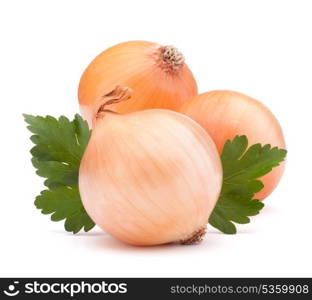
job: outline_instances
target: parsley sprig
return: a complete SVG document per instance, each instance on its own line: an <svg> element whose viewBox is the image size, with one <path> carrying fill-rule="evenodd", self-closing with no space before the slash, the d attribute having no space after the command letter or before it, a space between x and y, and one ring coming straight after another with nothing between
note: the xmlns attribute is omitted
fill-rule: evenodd
<svg viewBox="0 0 312 300"><path fill-rule="evenodd" d="M286 154L286 150L275 147L273 148L269 145L255 144L248 148L248 141L246 136L236 136L232 141L228 140L225 144L221 155L221 159L223 168L223 183L221 193L217 203L209 219L209 223L216 228L225 233L230 234L236 233L236 228L233 222L240 224L245 224L250 222L249 216L257 215L264 206L264 203L254 198L255 193L259 192L264 186L262 182L258 179L272 170L272 168L278 166L285 158Z"/></svg>
<svg viewBox="0 0 312 300"><path fill-rule="evenodd" d="M40 176L46 178L44 185L48 188L42 191L40 195L36 197L35 204L37 208L41 210L43 214L52 214L51 221L59 221L65 219L65 229L70 232L77 233L83 228L87 232L94 227L94 223L87 214L82 204L79 193L78 184L78 175L80 162L91 133L86 122L77 114L73 121L69 121L66 117L62 116L58 119L50 116L45 117L28 115L24 114L24 119L29 124L28 128L33 134L30 139L35 145L30 151L32 155L32 164L37 169L36 173Z"/></svg>

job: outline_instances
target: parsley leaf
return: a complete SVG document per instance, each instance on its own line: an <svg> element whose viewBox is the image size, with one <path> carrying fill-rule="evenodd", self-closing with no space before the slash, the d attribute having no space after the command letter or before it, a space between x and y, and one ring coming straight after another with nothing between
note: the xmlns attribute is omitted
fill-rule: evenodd
<svg viewBox="0 0 312 300"><path fill-rule="evenodd" d="M85 231L88 231L94 227L94 224L87 214L82 204L79 193L77 185L69 187L65 186L61 186L52 190L46 190L42 191L40 195L36 197L35 204L38 209L41 209L43 214L52 214L51 219L53 221L58 221L66 219L65 224L65 230L75 233L79 232L83 227Z"/></svg>
<svg viewBox="0 0 312 300"><path fill-rule="evenodd" d="M88 232L95 225L88 215L83 207L78 190L78 179L79 167L82 156L90 137L90 131L86 122L77 114L73 121L69 121L66 117L62 116L58 119L50 116L45 117L28 115L24 114L24 119L30 125L27 127L33 134L30 139L35 145L31 150L33 166L37 169L36 173L40 176L46 178L44 185L49 188L43 191L36 199L35 204L38 209L41 209L43 214L49 214L53 213L51 217L52 221L59 221L65 219L65 230L75 233L83 229Z"/></svg>
<svg viewBox="0 0 312 300"><path fill-rule="evenodd" d="M228 140L225 144L221 155L221 159L223 168L223 183L221 193L218 201L209 219L209 223L216 228L225 233L230 234L236 233L236 228L233 222L241 224L245 224L250 222L249 216L257 215L264 205L260 200L253 199L254 195L264 187L261 181L257 179L270 172L272 168L278 166L285 158L287 151L283 149L273 148L269 145L265 145L257 144L253 145L247 149L248 141L246 136L236 136L232 141Z"/></svg>

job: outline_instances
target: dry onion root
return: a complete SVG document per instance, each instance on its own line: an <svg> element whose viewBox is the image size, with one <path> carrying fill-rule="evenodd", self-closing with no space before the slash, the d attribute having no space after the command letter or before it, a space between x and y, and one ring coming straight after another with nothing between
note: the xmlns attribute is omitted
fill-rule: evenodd
<svg viewBox="0 0 312 300"><path fill-rule="evenodd" d="M81 163L79 174L79 188L84 206L93 221L105 231L116 238L127 243L135 245L154 245L175 242L186 244L198 243L202 238L205 232L206 224L218 198L222 182L222 168L218 152L213 142L204 129L188 117L173 111L158 109L152 109L126 114L120 114L110 111L111 107L131 97L131 91L126 88L119 87L105 96L93 124L92 134Z"/></svg>
<svg viewBox="0 0 312 300"><path fill-rule="evenodd" d="M205 93L195 96L190 99L180 108L180 112L190 117L201 125L208 133L216 144L217 148L220 154L227 139L231 140L237 135L246 135L250 145L258 143L265 144L269 144L274 147L276 146L285 150L285 143L282 130L278 121L269 109L257 100L238 92L218 90ZM264 183L264 188L254 196L258 199L263 200L274 190L281 178L284 170L285 163L282 164L260 179Z"/></svg>
<svg viewBox="0 0 312 300"><path fill-rule="evenodd" d="M192 96L197 94L197 86L194 78L191 72L185 63L183 55L173 46L161 46L155 43L143 41L130 41L113 46L100 54L93 60L84 72L81 78L79 86L78 95L81 113L91 126L94 115L96 115L100 97L115 88L116 84L127 86L133 90L131 102L113 103L112 107L116 112L123 113L127 113L145 109L156 108L162 108L174 110L178 110L182 103Z"/></svg>

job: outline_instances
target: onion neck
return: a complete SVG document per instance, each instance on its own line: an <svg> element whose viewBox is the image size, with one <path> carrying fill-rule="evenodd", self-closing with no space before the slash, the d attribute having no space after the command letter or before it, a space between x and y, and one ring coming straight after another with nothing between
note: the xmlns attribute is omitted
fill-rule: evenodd
<svg viewBox="0 0 312 300"><path fill-rule="evenodd" d="M158 48L156 55L156 61L160 67L162 69L166 72L174 74L180 71L184 64L185 59L182 53L178 51L178 49L173 46L162 46Z"/></svg>
<svg viewBox="0 0 312 300"><path fill-rule="evenodd" d="M202 241L204 236L206 233L206 225L202 226L197 230L195 231L191 234L185 238L179 241L181 244L185 245L189 245L198 244Z"/></svg>
<svg viewBox="0 0 312 300"><path fill-rule="evenodd" d="M131 94L132 90L130 88L117 85L112 91L102 96L99 107L96 114L96 118L98 118L108 112L111 113L117 113L113 111L108 109L106 107L123 101L125 101L131 98Z"/></svg>

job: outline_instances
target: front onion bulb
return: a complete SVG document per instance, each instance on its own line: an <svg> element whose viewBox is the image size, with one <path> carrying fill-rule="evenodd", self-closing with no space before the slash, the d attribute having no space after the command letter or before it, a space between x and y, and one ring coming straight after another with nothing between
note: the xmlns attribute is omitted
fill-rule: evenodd
<svg viewBox="0 0 312 300"><path fill-rule="evenodd" d="M97 56L89 65L84 72L80 80L78 94L80 109L83 116L88 122L91 128L93 118L96 113L99 106L98 102L101 97L112 90L118 84L127 86L133 90L131 102L125 102L112 104L114 111L121 113L127 113L145 109L156 108L163 108L173 110L178 110L181 105L189 98L197 94L197 86L194 78L188 66L185 64L183 55L173 46L162 46L155 43L144 41L131 41L116 45L106 50Z"/></svg>
<svg viewBox="0 0 312 300"><path fill-rule="evenodd" d="M95 223L108 233L121 241L135 245L154 245L180 241L183 244L193 244L201 241L206 229L206 224L218 198L222 182L222 167L216 147L206 132L195 122L188 117L173 111L158 109L151 109L122 115L109 110L108 106L130 98L131 91L126 88L118 87L105 96L93 124L92 134L81 163L79 174L79 187L83 203L86 210Z"/></svg>

